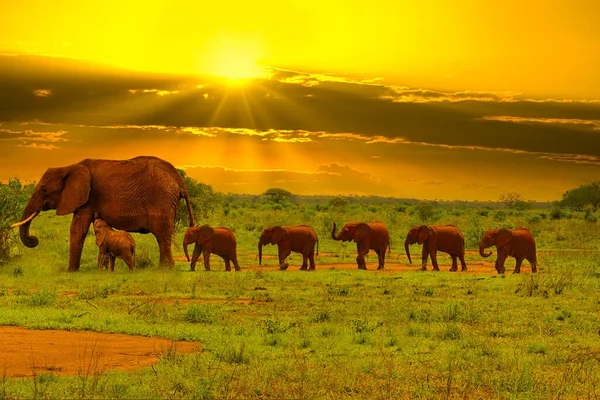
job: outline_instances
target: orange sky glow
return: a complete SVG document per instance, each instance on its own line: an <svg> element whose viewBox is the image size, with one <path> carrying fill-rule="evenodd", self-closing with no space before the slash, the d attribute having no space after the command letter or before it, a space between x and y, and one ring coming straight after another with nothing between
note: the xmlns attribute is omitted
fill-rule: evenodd
<svg viewBox="0 0 600 400"><path fill-rule="evenodd" d="M299 194L353 194L431 199L496 200L502 192L517 192L532 200L556 200L568 189L600 179L600 5L596 1L492 1L483 3L471 0L410 2L398 1L260 1L256 2L128 1L107 0L101 4L71 0L29 0L4 4L0 16L0 160L0 179L38 180L46 168L93 158L123 159L140 155L158 155L222 192L259 194L270 187L281 187Z"/></svg>

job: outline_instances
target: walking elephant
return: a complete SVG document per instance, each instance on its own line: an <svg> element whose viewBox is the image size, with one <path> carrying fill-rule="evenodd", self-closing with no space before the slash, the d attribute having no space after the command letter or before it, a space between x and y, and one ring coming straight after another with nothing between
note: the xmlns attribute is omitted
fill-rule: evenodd
<svg viewBox="0 0 600 400"><path fill-rule="evenodd" d="M452 266L449 271L457 271L458 266L457 257L461 263L461 270L466 272L467 268L464 258L465 251L464 246L464 237L460 230L454 225L434 226L422 225L411 228L408 233L404 244L407 256L412 265L412 261L410 255L409 246L415 243L422 244L422 263L421 270L426 270L427 260L430 255L434 271L439 271L439 267L437 261L437 251L448 253L452 259Z"/></svg>
<svg viewBox="0 0 600 400"><path fill-rule="evenodd" d="M362 222L358 223L349 223L345 224L338 235L336 235L336 223L334 222L331 234L333 239L337 241L352 241L356 242L358 255L356 259L359 269L367 270L364 256L368 254L370 250L374 250L378 256L379 265L377 269L380 270L384 269L385 257L386 250L390 247L389 243L390 237L387 227L380 221L366 223Z"/></svg>
<svg viewBox="0 0 600 400"><path fill-rule="evenodd" d="M115 231L103 220L96 217L93 224L93 228L96 236L96 244L99 248L98 265L98 270L105 268L114 271L115 258L119 258L128 266L131 272L135 272L135 254L136 244L133 238L128 232L121 230Z"/></svg>
<svg viewBox="0 0 600 400"><path fill-rule="evenodd" d="M316 270L314 258L315 254L315 244L316 246L316 255L318 255L318 236L310 226L301 225L299 226L277 226L265 228L262 233L258 243L259 265L262 265L262 247L269 244L278 245L278 254L280 269L285 270L288 268L289 264L285 262L286 258L290 255L292 251L302 254L303 260L300 270ZM310 267L307 266L310 262Z"/></svg>
<svg viewBox="0 0 600 400"><path fill-rule="evenodd" d="M56 215L73 214L70 229L70 246L68 271L78 271L85 238L95 213L112 227L129 232L152 233L156 238L160 251L160 266L174 267L171 249L171 243L177 209L181 198L185 200L189 217L190 226L194 226L194 219L187 189L182 177L173 165L159 158L148 156L141 156L126 160L114 160L86 159L76 164L55 168L50 168L44 173L23 212L21 221L12 227L19 226L21 240L25 246L32 248L38 246L38 238L29 234L30 222L42 211L56 209Z"/></svg>
<svg viewBox="0 0 600 400"><path fill-rule="evenodd" d="M493 252L484 253L485 249L494 245L497 250L497 257L495 267L499 274L503 274L505 270L504 264L507 257L512 255L516 260L516 265L513 273L520 273L521 264L525 258L532 266L532 272L537 272L537 263L536 242L530 231L524 228L519 228L512 230L505 227L489 230L485 232L480 243L479 249L481 257L489 257Z"/></svg>
<svg viewBox="0 0 600 400"><path fill-rule="evenodd" d="M194 271L197 260L201 254L203 254L205 270L210 271L210 254L213 253L219 256L224 260L226 271L231 271L231 267L230 263L232 262L236 271L241 270L237 260L237 243L234 233L229 229L225 227L212 228L209 224L188 228L184 236L183 244L184 252L189 263L190 259L188 252L188 245L195 242L195 245L189 270Z"/></svg>

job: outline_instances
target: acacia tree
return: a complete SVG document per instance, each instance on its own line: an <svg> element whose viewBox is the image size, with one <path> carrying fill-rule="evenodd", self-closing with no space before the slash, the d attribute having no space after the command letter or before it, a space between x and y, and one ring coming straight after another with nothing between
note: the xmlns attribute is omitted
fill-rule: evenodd
<svg viewBox="0 0 600 400"><path fill-rule="evenodd" d="M560 202L560 206L563 207L568 208L574 211L583 211L588 205L595 213L600 207L600 182L592 182L594 183L582 185L577 188L566 191L563 195L563 198Z"/></svg>
<svg viewBox="0 0 600 400"><path fill-rule="evenodd" d="M278 204L282 204L286 201L291 200L294 196L292 193L284 189L278 188L270 188L263 194L267 197L270 202Z"/></svg>
<svg viewBox="0 0 600 400"><path fill-rule="evenodd" d="M523 197L519 193L513 192L507 192L509 193L504 193L500 195L499 200L501 203L505 204L506 207L510 209L516 208L516 206L524 201Z"/></svg>

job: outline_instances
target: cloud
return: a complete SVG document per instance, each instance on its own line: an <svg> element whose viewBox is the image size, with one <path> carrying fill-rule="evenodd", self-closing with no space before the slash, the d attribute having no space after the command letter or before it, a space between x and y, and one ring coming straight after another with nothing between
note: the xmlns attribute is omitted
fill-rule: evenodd
<svg viewBox="0 0 600 400"><path fill-rule="evenodd" d="M595 130L600 130L600 120L573 119L561 118L533 118L509 116L486 116L482 118L482 120L493 121L498 121L516 123L530 123L547 124L562 125L560 124L569 125L581 125L589 128Z"/></svg>
<svg viewBox="0 0 600 400"><path fill-rule="evenodd" d="M0 140L18 140L22 141L24 140L34 142L67 142L68 140L62 136L69 132L63 130L43 132L30 130L22 130L0 129Z"/></svg>
<svg viewBox="0 0 600 400"><path fill-rule="evenodd" d="M159 96L164 96L176 94L180 93L180 91L178 90L171 90L149 89L128 89L129 93L133 94L137 94L141 93L146 94L150 93L155 94Z"/></svg>
<svg viewBox="0 0 600 400"><path fill-rule="evenodd" d="M462 102L469 101L492 102L514 102L521 101L516 98L523 93L508 91L476 91L470 90L455 92L444 92L419 88L412 88L400 86L388 86L390 93L379 96L379 99L388 100L399 103L417 103L440 102Z"/></svg>
<svg viewBox="0 0 600 400"><path fill-rule="evenodd" d="M27 148L29 148L45 150L49 150L58 149L58 147L54 145L33 143L30 143L26 144L19 144L14 147Z"/></svg>
<svg viewBox="0 0 600 400"><path fill-rule="evenodd" d="M34 95L38 97L47 97L51 95L52 93L52 91L48 89L38 89L33 91Z"/></svg>
<svg viewBox="0 0 600 400"><path fill-rule="evenodd" d="M410 145L534 154L558 161L595 163L600 154L597 136L589 134L600 119L600 106L595 100L547 99L529 99L523 94L509 91L499 92L467 90L448 92L437 90L385 84L379 80L368 79L356 74L339 75L307 73L286 70L273 70L272 79L258 79L245 87L232 89L209 77L156 74L117 70L80 61L48 58L41 65L39 57L0 57L0 120L23 122L36 120L42 122L89 128L162 132L161 138L171 136L209 138L245 136L256 137L261 140L300 146L310 146L326 140L345 143L344 148L361 145ZM33 94L27 83L33 80L53 94L42 101ZM120 141L135 137L139 132L128 132ZM159 92L170 93L160 97Z"/></svg>

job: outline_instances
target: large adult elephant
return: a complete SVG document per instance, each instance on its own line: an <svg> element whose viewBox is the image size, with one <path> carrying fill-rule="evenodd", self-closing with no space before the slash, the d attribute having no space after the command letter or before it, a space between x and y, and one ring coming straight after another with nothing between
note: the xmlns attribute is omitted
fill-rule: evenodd
<svg viewBox="0 0 600 400"><path fill-rule="evenodd" d="M339 241L354 241L357 245L357 252L358 254L356 259L359 269L367 269L364 257L370 250L374 250L378 256L379 265L378 270L384 269L385 257L386 251L389 247L390 236L387 227L380 221L365 223L366 222L355 223L349 223L345 224L338 235L336 235L336 223L334 222L331 234L333 239Z"/></svg>
<svg viewBox="0 0 600 400"><path fill-rule="evenodd" d="M318 236L310 226L304 225L299 226L277 226L265 228L262 233L258 243L259 265L262 265L262 246L270 244L278 246L278 254L280 269L284 270L288 268L289 264L285 262L286 258L290 255L292 251L302 254L303 258L303 262L300 270L316 270L314 258L316 244L316 253L318 256ZM307 266L310 262L310 267Z"/></svg>
<svg viewBox="0 0 600 400"><path fill-rule="evenodd" d="M503 226L502 228L492 229L485 232L480 243L479 249L481 257L489 257L493 252L484 253L485 249L494 245L497 250L497 257L495 267L498 273L501 274L505 272L504 262L509 255L516 259L516 265L513 273L520 273L520 268L524 259L528 260L532 268L532 272L537 272L537 263L536 242L530 231L524 228L519 228L512 230Z"/></svg>
<svg viewBox="0 0 600 400"><path fill-rule="evenodd" d="M464 237L460 230L454 225L434 226L422 225L411 228L408 233L404 244L406 253L410 263L413 264L410 255L409 246L415 243L422 244L422 265L421 270L426 270L427 260L430 255L434 271L439 271L439 267L437 261L437 251L448 253L452 259L452 266L449 271L457 271L458 266L457 257L461 263L461 270L466 272L467 268L464 258L465 251L464 246Z"/></svg>
<svg viewBox="0 0 600 400"><path fill-rule="evenodd" d="M20 226L20 238L25 246L32 248L38 246L38 238L29 234L30 222L42 211L56 209L56 215L73 214L70 230L70 250L68 271L78 271L85 238L95 213L112 227L129 232L152 233L156 238L160 251L160 266L174 267L171 249L171 243L177 209L181 198L186 200L190 226L194 226L194 219L186 185L181 176L173 165L157 157L141 156L126 160L114 160L86 159L76 164L46 170L23 212L22 221L12 226Z"/></svg>

